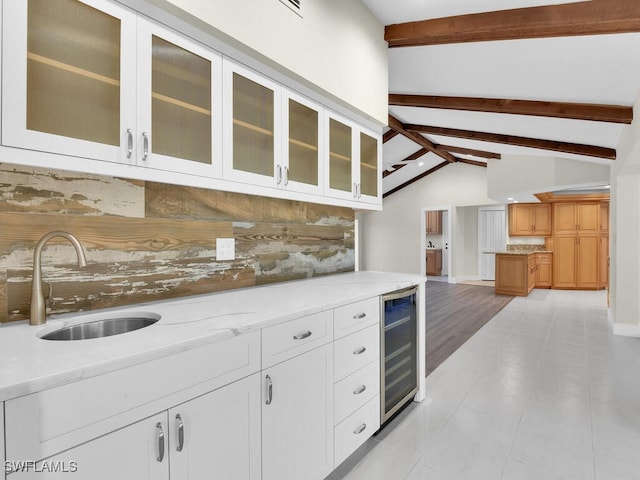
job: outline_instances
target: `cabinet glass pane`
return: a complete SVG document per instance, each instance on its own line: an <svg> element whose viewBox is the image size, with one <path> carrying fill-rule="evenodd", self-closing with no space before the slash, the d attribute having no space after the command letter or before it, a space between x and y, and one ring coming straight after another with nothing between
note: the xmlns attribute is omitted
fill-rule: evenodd
<svg viewBox="0 0 640 480"><path fill-rule="evenodd" d="M211 97L211 62L158 37L152 36L152 152L163 155L195 161L207 164L212 164Z"/></svg>
<svg viewBox="0 0 640 480"><path fill-rule="evenodd" d="M74 0L29 0L28 6L27 81L27 129L112 145L120 145L120 20Z"/></svg>
<svg viewBox="0 0 640 480"><path fill-rule="evenodd" d="M377 178L378 174L377 170L378 146L377 140L361 132L360 137L360 171L361 193L365 195L373 196L377 196Z"/></svg>
<svg viewBox="0 0 640 480"><path fill-rule="evenodd" d="M299 103L289 98L289 180L312 185L318 185L318 112Z"/></svg>
<svg viewBox="0 0 640 480"><path fill-rule="evenodd" d="M334 119L330 119L329 132L330 142L330 188L349 192L352 191L352 147L351 128Z"/></svg>
<svg viewBox="0 0 640 480"><path fill-rule="evenodd" d="M233 77L233 169L269 176L273 176L274 170L274 92L270 89L252 81L234 72Z"/></svg>

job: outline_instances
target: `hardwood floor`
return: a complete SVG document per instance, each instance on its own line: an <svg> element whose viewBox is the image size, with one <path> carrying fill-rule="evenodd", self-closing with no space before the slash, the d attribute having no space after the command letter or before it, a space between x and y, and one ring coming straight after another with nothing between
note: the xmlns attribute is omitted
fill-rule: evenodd
<svg viewBox="0 0 640 480"><path fill-rule="evenodd" d="M427 282L426 295L426 371L428 375L487 322L511 301L515 297L502 295L496 295L492 287L436 282Z"/></svg>

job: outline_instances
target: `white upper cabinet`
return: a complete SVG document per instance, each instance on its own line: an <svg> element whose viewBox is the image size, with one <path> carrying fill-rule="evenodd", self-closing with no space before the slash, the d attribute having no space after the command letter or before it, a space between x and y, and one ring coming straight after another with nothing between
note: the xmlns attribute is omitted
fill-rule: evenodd
<svg viewBox="0 0 640 480"><path fill-rule="evenodd" d="M325 194L332 197L352 200L357 202L380 203L381 199L381 177L380 173L381 159L381 136L360 127L355 123L343 117L331 113L327 115L326 143L328 147L327 154L327 165Z"/></svg>
<svg viewBox="0 0 640 480"><path fill-rule="evenodd" d="M3 105L3 144L13 146L69 155L213 177L221 176L221 55L112 3L100 1L86 3L75 0L8 0L5 18L5 41L12 47L6 49L3 84L4 98L11 99Z"/></svg>
<svg viewBox="0 0 640 480"><path fill-rule="evenodd" d="M138 160L140 164L148 167L220 178L222 171L221 112L222 94L221 55L152 22L140 18L138 28L138 123L137 130Z"/></svg>
<svg viewBox="0 0 640 480"><path fill-rule="evenodd" d="M315 194L322 194L323 178L324 146L323 125L324 127L323 109L318 105L303 97L283 88L283 117L282 121L283 129L283 138L282 157L279 163L282 173L282 187L290 190Z"/></svg>
<svg viewBox="0 0 640 480"><path fill-rule="evenodd" d="M361 202L374 203L380 202L381 198L382 180L381 170L382 158L382 143L380 135L370 131L360 128L357 140L358 161L353 164L356 169L356 176L358 185L357 200Z"/></svg>
<svg viewBox="0 0 640 480"><path fill-rule="evenodd" d="M276 161L281 155L281 86L253 71L225 58L223 64L223 88L224 92L223 105L224 136L223 141L223 174L225 179L256 185L275 187L282 182L282 174L278 175Z"/></svg>
<svg viewBox="0 0 640 480"><path fill-rule="evenodd" d="M7 145L101 160L129 163L135 163L132 134L136 124L136 82L135 61L136 15L120 6L102 1L51 0L5 0L3 7L3 70L2 143Z"/></svg>
<svg viewBox="0 0 640 480"><path fill-rule="evenodd" d="M351 207L380 209L381 205L381 134L364 130L358 123L329 112L324 106L288 88L294 83L280 83L211 49L204 35L196 40L110 0L4 0L2 14L2 98L1 151L18 163L76 171L158 181ZM31 154L20 157L5 146L30 150Z"/></svg>

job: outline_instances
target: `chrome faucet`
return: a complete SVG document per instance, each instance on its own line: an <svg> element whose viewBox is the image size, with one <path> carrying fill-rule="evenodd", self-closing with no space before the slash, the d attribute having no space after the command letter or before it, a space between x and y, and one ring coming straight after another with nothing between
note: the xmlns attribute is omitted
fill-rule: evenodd
<svg viewBox="0 0 640 480"><path fill-rule="evenodd" d="M67 239L74 247L76 251L78 259L78 266L82 267L86 266L86 260L85 253L79 241L72 234L62 231L53 231L46 234L40 239L35 248L34 258L31 297L30 318L29 325L43 325L46 321L45 300L42 285L41 259L42 251L49 240L55 237L61 237Z"/></svg>

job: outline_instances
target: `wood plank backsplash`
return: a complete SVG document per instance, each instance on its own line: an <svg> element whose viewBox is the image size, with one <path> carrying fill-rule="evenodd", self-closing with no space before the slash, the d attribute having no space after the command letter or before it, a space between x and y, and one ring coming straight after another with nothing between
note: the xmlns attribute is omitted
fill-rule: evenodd
<svg viewBox="0 0 640 480"><path fill-rule="evenodd" d="M86 250L88 267L78 270L75 251L65 240L53 239L43 251L42 265L45 292L51 292L47 302L49 314L95 309L259 285L353 270L355 262L354 237L354 213L351 209L188 187L4 164L0 164L0 322L28 319L34 248L39 239L50 230L65 230L75 235ZM234 237L236 241L236 259L232 261L215 261L215 238Z"/></svg>

